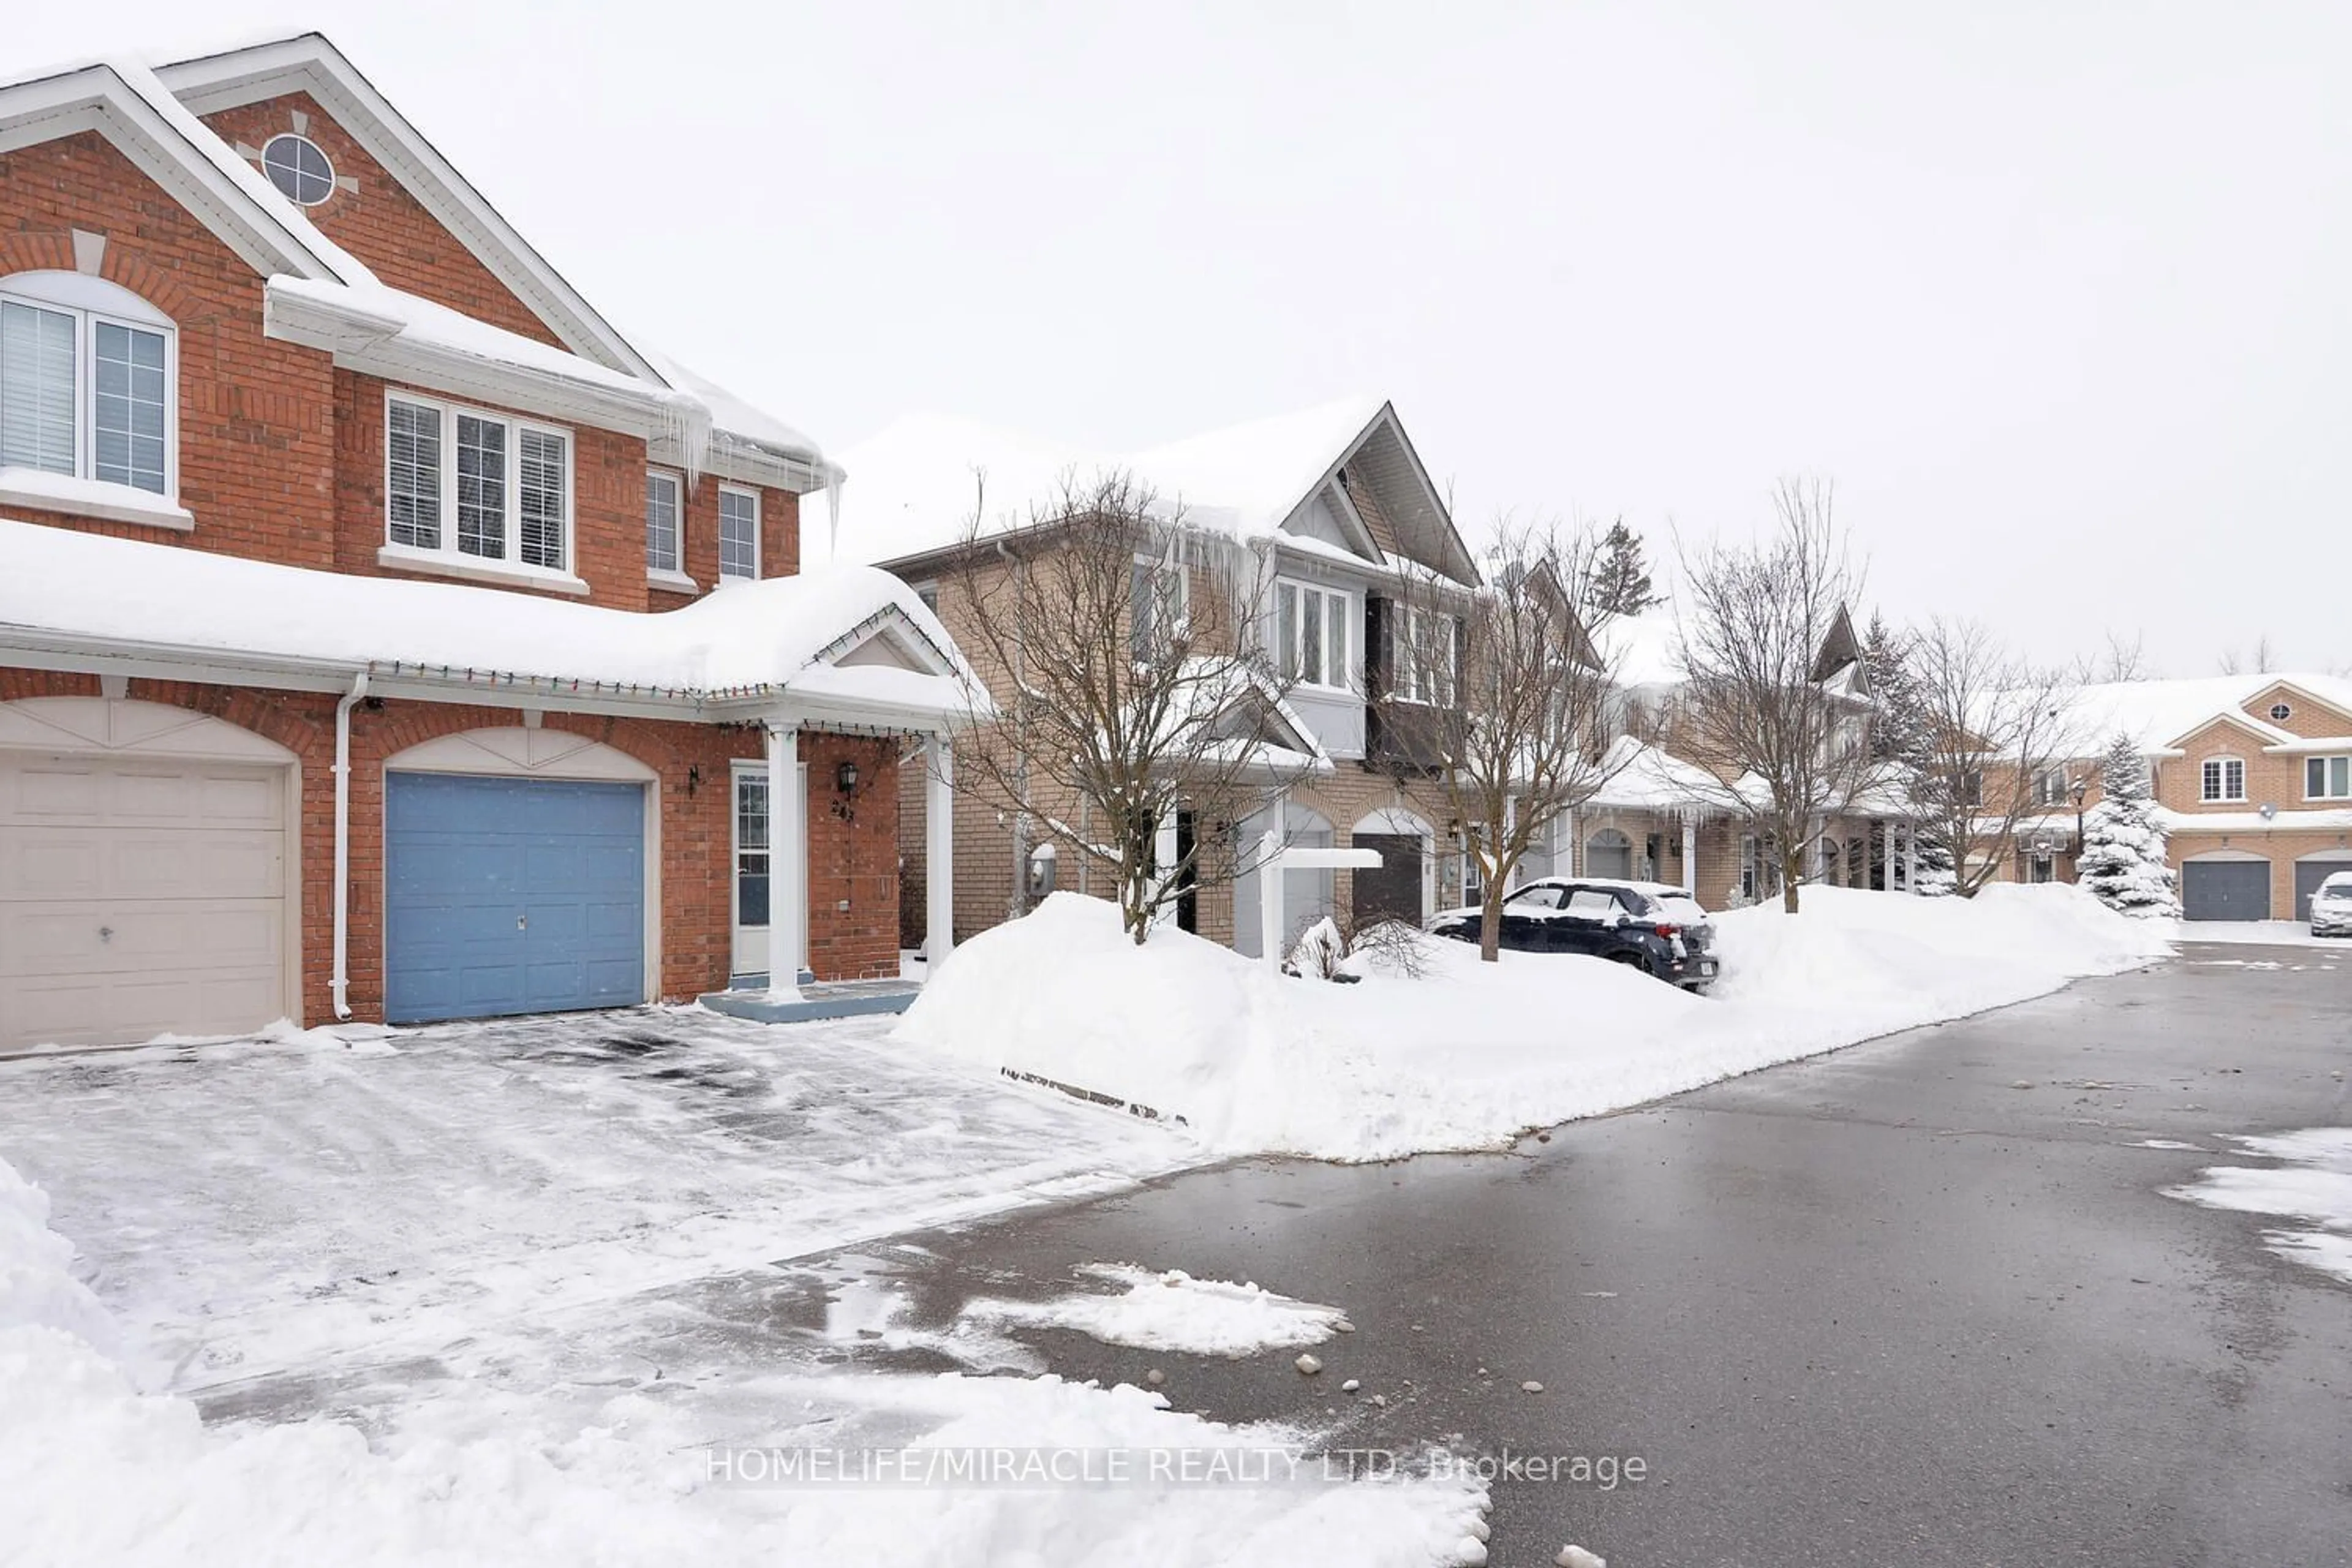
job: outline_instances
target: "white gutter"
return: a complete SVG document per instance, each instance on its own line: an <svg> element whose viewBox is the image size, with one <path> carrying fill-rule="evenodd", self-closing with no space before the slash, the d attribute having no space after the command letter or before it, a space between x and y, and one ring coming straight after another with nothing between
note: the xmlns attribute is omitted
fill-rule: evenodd
<svg viewBox="0 0 2352 1568"><path fill-rule="evenodd" d="M350 729L352 710L367 693L370 677L364 669L355 677L351 690L339 700L336 710L336 757L332 769L334 776L334 845L331 997L334 1015L340 1021L352 1016L348 1001L348 938L350 891Z"/></svg>

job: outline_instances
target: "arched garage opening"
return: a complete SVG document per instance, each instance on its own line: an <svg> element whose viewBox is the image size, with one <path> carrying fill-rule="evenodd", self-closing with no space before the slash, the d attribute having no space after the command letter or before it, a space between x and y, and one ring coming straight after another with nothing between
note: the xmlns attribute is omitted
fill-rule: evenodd
<svg viewBox="0 0 2352 1568"><path fill-rule="evenodd" d="M93 696L0 701L0 1051L40 1046L135 1043L159 1035L236 1036L299 1014L299 765L293 751L228 721L174 706Z"/></svg>
<svg viewBox="0 0 2352 1568"><path fill-rule="evenodd" d="M472 731L437 738L395 754L385 763L383 833L384 1012L390 1023L627 1006L650 999L658 973L658 790L656 771L619 750L568 732L517 727Z"/></svg>
<svg viewBox="0 0 2352 1568"><path fill-rule="evenodd" d="M2181 894L2184 918L2190 921L2257 921L2271 919L2272 861L2263 856L2241 850L2213 850L2186 858L2182 866Z"/></svg>

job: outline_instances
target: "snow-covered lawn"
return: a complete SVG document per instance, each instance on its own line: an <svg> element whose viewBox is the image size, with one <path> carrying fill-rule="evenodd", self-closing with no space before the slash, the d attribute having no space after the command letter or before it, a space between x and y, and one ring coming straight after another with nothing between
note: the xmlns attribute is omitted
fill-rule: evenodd
<svg viewBox="0 0 2352 1568"><path fill-rule="evenodd" d="M1355 985L1285 978L1213 944L1169 931L1139 949L1125 939L1108 905L1066 894L957 950L902 1022L898 1037L977 1065L1012 1069L1177 1116L1210 1147L1229 1153L1276 1152L1351 1161L1498 1145L1523 1130L1629 1106L1760 1067L2046 993L2075 977L2130 968L2169 953L2170 923L2125 920L2073 888L1993 886L1970 901L1808 888L1799 916L1763 907L1715 916L1725 973L1709 997L1689 996L1631 969L1580 957L1509 953L1489 966L1466 943L1432 942L1427 973L1414 979L1348 962L1363 978Z"/></svg>
<svg viewBox="0 0 2352 1568"><path fill-rule="evenodd" d="M426 1029L357 1052L324 1036L0 1062L0 1559L38 1564L953 1562L1023 1564L1441 1564L1469 1561L1484 1492L1462 1479L1261 1486L1205 1485L1146 1468L1151 1455L1246 1474L1318 1446L1314 1431L1223 1425L1171 1410L1158 1394L1027 1376L1036 1360L993 1331L927 1342L972 1371L929 1376L856 1363L887 1338L899 1306L837 1258L782 1267L771 1261L867 1237L1108 1187L1201 1157L1199 1144L1158 1127L881 1044L886 1021L766 1028L685 1009ZM974 1455L1129 1456L1131 1476L1114 1485L776 1485L769 1454L971 1463ZM228 1417L205 1426L190 1393Z"/></svg>

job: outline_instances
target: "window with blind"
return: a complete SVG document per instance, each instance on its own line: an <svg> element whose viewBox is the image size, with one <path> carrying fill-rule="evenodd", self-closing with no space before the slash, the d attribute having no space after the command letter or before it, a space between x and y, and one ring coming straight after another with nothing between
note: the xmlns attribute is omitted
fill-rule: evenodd
<svg viewBox="0 0 2352 1568"><path fill-rule="evenodd" d="M0 279L0 468L17 468L120 485L167 498L176 493L176 333L168 319L125 289L82 274L37 271Z"/></svg>
<svg viewBox="0 0 2352 1568"><path fill-rule="evenodd" d="M566 431L396 393L386 399L386 539L392 545L467 560L563 572L567 570L572 510L571 437Z"/></svg>
<svg viewBox="0 0 2352 1568"><path fill-rule="evenodd" d="M719 576L721 581L750 580L759 577L760 498L755 491L723 487L719 493Z"/></svg>

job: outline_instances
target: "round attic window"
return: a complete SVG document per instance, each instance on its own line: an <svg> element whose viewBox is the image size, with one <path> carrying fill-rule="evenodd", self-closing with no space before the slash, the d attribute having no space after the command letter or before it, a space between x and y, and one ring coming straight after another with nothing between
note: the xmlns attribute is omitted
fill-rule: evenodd
<svg viewBox="0 0 2352 1568"><path fill-rule="evenodd" d="M283 195L307 208L325 202L335 189L334 169L324 153L306 137L285 132L272 138L263 149L263 167L271 183Z"/></svg>
<svg viewBox="0 0 2352 1568"><path fill-rule="evenodd" d="M2293 710L2290 704L2281 701L2272 705L2268 711L2271 720L2277 722L2284 722L2292 717Z"/></svg>

